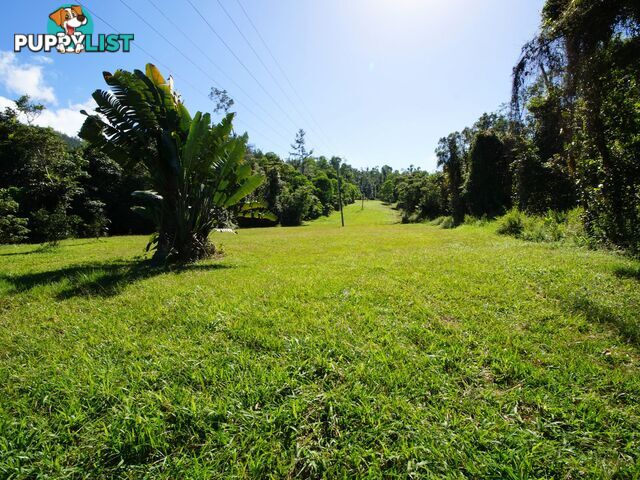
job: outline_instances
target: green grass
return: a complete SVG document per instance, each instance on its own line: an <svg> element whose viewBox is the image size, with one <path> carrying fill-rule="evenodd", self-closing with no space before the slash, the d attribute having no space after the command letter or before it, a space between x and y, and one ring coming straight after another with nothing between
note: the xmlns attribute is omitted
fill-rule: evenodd
<svg viewBox="0 0 640 480"><path fill-rule="evenodd" d="M153 270L137 258L146 243L144 236L65 241L57 248L40 250L35 246L0 247L0 478L269 478L297 477L316 478L640 478L640 264L622 256L565 246L529 243L494 234L495 226L464 226L450 231L427 225L396 225L394 212L374 202L346 208L346 229L339 228L339 214L304 227L243 230L237 236L218 234L215 241L224 244L225 257L169 272Z"/></svg>
<svg viewBox="0 0 640 480"><path fill-rule="evenodd" d="M345 207L345 226L378 225L388 225L400 222L400 213L377 201L370 201L366 200L364 204L364 208L362 208L362 202L358 201L354 204ZM326 226L336 227L341 225L340 212L335 212L330 216L321 218L310 223L315 227Z"/></svg>

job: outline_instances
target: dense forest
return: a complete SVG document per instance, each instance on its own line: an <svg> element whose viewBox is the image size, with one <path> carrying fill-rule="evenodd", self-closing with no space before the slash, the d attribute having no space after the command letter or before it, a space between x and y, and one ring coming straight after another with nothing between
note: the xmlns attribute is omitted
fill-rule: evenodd
<svg viewBox="0 0 640 480"><path fill-rule="evenodd" d="M618 247L637 253L640 245L640 3L629 1L570 2L563 0L549 0L543 7L541 32L522 48L522 55L513 71L513 92L510 106L497 113L482 115L474 125L449 134L440 140L436 153L441 172L429 173L412 169L390 176L381 187L380 197L389 202L397 202L403 211L405 221L419 221L449 215L447 226L462 224L466 215L492 218L515 208L509 219L517 218L517 212L555 217L576 208L586 235L592 243ZM515 224L515 234L523 226Z"/></svg>

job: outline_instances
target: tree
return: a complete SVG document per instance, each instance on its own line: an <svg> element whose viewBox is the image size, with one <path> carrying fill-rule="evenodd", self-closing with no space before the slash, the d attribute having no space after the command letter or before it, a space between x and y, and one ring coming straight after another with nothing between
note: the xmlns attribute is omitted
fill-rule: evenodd
<svg viewBox="0 0 640 480"><path fill-rule="evenodd" d="M13 197L15 193L15 189L6 189L0 188L0 244L18 243L25 240L29 232L27 227L28 219L17 216L19 209L19 205Z"/></svg>
<svg viewBox="0 0 640 480"><path fill-rule="evenodd" d="M514 69L512 104L513 115L518 118L527 102L531 83L542 83L546 95L558 93L563 114L567 119L563 142L563 160L567 169L575 176L581 202L585 209L585 222L588 232L610 243L640 251L640 201L636 193L640 187L640 171L637 160L640 148L636 133L640 119L637 107L640 101L640 43L640 5L637 1L627 0L588 1L547 0L543 8L541 32L524 46L521 57Z"/></svg>
<svg viewBox="0 0 640 480"><path fill-rule="evenodd" d="M498 136L494 132L487 131L476 134L470 153L469 158L468 176L464 187L464 194L470 213L479 217L484 215L495 216L501 213L509 207L511 190L510 175L505 156L504 145Z"/></svg>
<svg viewBox="0 0 640 480"><path fill-rule="evenodd" d="M33 121L39 117L45 108L42 104L38 104L30 101L30 95L23 95L15 101L17 110L22 114L23 114L29 125L32 125Z"/></svg>
<svg viewBox="0 0 640 480"><path fill-rule="evenodd" d="M192 117L173 90L154 65L148 63L145 74L138 70L131 72L119 70L112 74L105 71L104 78L111 91L95 90L93 97L98 106L95 114L90 115L83 111L87 118L80 132L81 137L128 169L143 165L149 175L154 190L133 192L141 204L139 211L154 220L158 231L152 243L156 251L154 257L157 262L178 261L194 261L210 255L216 250L209 240L210 231L229 219L229 208L241 202L263 182L263 177L252 173L251 165L244 162L247 136L232 135L233 114L229 114L218 124L212 124L210 115L199 112Z"/></svg>
<svg viewBox="0 0 640 480"><path fill-rule="evenodd" d="M303 174L305 173L305 163L308 158L313 154L313 150L309 151L306 150L306 138L305 140L306 133L303 129L299 129L296 135L295 142L291 144L292 152L290 152L290 160L292 164L296 168L300 169Z"/></svg>
<svg viewBox="0 0 640 480"><path fill-rule="evenodd" d="M295 189L291 189L286 186L278 198L280 223L284 226L298 226L302 224L303 220L307 218L311 219L318 218L322 213L322 207L320 201L314 194L312 185L305 185Z"/></svg>
<svg viewBox="0 0 640 480"><path fill-rule="evenodd" d="M64 140L52 129L26 125L18 121L17 112L8 108L4 113L0 113L0 188L12 188L12 196L18 204L17 217L27 218L29 231L28 240L34 242L56 242L69 236L82 235L88 224L96 227L103 213L92 197L83 189L83 182L86 178L86 160L76 151L70 150Z"/></svg>
<svg viewBox="0 0 640 480"><path fill-rule="evenodd" d="M387 165L384 165L381 169L381 184L385 182L389 176L393 173L393 168Z"/></svg>
<svg viewBox="0 0 640 480"><path fill-rule="evenodd" d="M458 224L462 222L464 218L464 206L462 198L461 191L463 184L463 160L461 144L462 140L462 135L458 132L454 132L447 137L440 139L436 152L438 159L437 165L442 168L445 175L448 187L449 197L449 207L455 223Z"/></svg>
<svg viewBox="0 0 640 480"><path fill-rule="evenodd" d="M82 149L81 153L86 161L86 175L82 182L83 189L94 199L104 203L104 211L108 221L109 233L113 235L134 234L150 234L154 231L155 227L152 221L146 218L142 218L134 210L136 203L130 192L148 190L152 188L149 176L144 168L139 167L130 169L125 169L105 154L94 147L89 146Z"/></svg>
<svg viewBox="0 0 640 480"><path fill-rule="evenodd" d="M379 191L379 197L382 201L390 204L398 201L397 184L400 176L394 176L386 179L382 185Z"/></svg>
<svg viewBox="0 0 640 480"><path fill-rule="evenodd" d="M334 198L335 194L333 184L325 172L321 172L312 180L316 190L316 195L322 204L323 206L323 214L326 215L330 214L333 209Z"/></svg>
<svg viewBox="0 0 640 480"><path fill-rule="evenodd" d="M210 99L215 102L214 113L224 112L226 115L233 106L235 102L228 94L227 90L221 90L217 88L213 87L209 95Z"/></svg>
<svg viewBox="0 0 640 480"><path fill-rule="evenodd" d="M550 209L564 211L576 206L577 200L575 179L572 174L576 168L570 168L565 156L566 132L569 130L562 105L563 101L560 89L553 86L545 86L543 81L539 81L530 88L527 106L528 115L526 123L521 130L522 135L517 139L516 152L513 168L514 200L519 208L534 213L543 213Z"/></svg>

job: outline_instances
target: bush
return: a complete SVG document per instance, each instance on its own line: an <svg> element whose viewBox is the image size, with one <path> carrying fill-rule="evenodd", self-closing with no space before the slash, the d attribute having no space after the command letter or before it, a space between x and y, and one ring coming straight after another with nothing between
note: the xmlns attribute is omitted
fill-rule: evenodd
<svg viewBox="0 0 640 480"><path fill-rule="evenodd" d="M479 226L483 226L488 225L489 221L486 215L481 215L483 216L479 218L472 215L465 215L463 223L466 225Z"/></svg>
<svg viewBox="0 0 640 480"><path fill-rule="evenodd" d="M499 219L497 231L499 234L508 235L528 241L537 242L561 242L569 240L578 245L586 245L588 241L583 226L583 209L576 208L567 212L548 211L544 216L533 216L527 215L517 209L513 209Z"/></svg>
<svg viewBox="0 0 640 480"><path fill-rule="evenodd" d="M277 203L278 203L280 223L284 226L299 226L306 218L316 218L322 214L322 204L313 193L311 188L305 186L292 191L285 189L278 197Z"/></svg>
<svg viewBox="0 0 640 480"><path fill-rule="evenodd" d="M0 244L18 243L24 241L27 237L30 231L27 227L28 219L15 216L19 209L19 204L13 199L12 192L13 189L0 189Z"/></svg>
<svg viewBox="0 0 640 480"><path fill-rule="evenodd" d="M497 233L504 235L508 235L520 238L521 235L525 227L524 223L524 214L520 212L517 208L512 209L499 219Z"/></svg>
<svg viewBox="0 0 640 480"><path fill-rule="evenodd" d="M407 210L402 210L401 221L402 224L416 223L419 221L416 214L414 212L413 214L406 211Z"/></svg>
<svg viewBox="0 0 640 480"><path fill-rule="evenodd" d="M59 241L74 235L81 221L79 217L74 215L69 215L64 207L60 206L51 212L43 208L33 214L31 221L32 229L35 239L40 242L47 242L55 246Z"/></svg>
<svg viewBox="0 0 640 480"><path fill-rule="evenodd" d="M578 207L567 212L566 221L566 232L565 236L574 240L575 243L581 245L586 245L590 243L590 241L584 226L584 218L585 214L584 209Z"/></svg>
<svg viewBox="0 0 640 480"><path fill-rule="evenodd" d="M446 216L448 217L443 217L443 219L441 223L440 222L440 227L444 229L451 229L456 227L456 224L453 217L451 216Z"/></svg>

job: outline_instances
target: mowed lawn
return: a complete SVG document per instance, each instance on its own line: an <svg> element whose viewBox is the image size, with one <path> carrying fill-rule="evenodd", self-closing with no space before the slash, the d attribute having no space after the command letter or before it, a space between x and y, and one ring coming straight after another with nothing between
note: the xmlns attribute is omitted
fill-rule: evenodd
<svg viewBox="0 0 640 480"><path fill-rule="evenodd" d="M488 478L639 478L640 470L640 264L620 255L565 246L534 244L496 235L494 225L446 230L427 225L400 225L395 212L377 202L346 208L346 229L339 228L339 214L303 227L244 230L237 235L217 234L215 240L224 245L225 257L170 271L153 270L141 261L146 237L64 241L59 247L9 246L0 248L0 478Z"/></svg>

